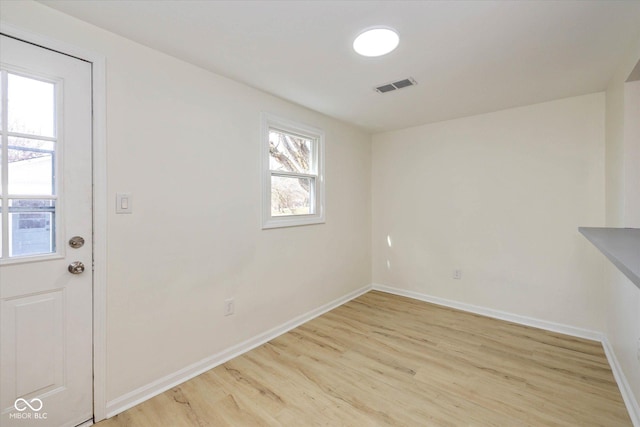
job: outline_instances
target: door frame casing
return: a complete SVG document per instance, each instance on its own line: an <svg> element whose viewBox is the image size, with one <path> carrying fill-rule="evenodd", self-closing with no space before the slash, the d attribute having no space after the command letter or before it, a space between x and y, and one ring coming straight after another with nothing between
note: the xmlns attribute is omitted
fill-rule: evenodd
<svg viewBox="0 0 640 427"><path fill-rule="evenodd" d="M65 42L40 34L29 31L0 20L0 33L30 43L90 62L92 66L92 133L93 227L93 367L93 414L95 423L106 418L106 300L107 278L107 164L106 141L106 60L105 56Z"/></svg>

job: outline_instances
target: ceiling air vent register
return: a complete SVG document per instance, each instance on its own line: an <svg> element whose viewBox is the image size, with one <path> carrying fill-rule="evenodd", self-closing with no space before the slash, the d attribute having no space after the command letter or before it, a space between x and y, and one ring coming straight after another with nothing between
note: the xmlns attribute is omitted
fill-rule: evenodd
<svg viewBox="0 0 640 427"><path fill-rule="evenodd" d="M391 83L385 84L375 87L375 91L379 93L384 93L388 92L393 91L407 87L416 85L418 83L411 77Z"/></svg>

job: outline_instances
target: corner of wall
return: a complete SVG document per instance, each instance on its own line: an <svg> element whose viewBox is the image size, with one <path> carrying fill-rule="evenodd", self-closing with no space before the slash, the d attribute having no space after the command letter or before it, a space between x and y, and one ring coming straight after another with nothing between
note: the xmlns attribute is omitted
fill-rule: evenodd
<svg viewBox="0 0 640 427"><path fill-rule="evenodd" d="M634 225L630 219L640 216L640 212L630 212L630 209L639 209L632 201L637 200L639 188L630 177L635 177L640 165L640 140L636 137L629 141L630 135L625 129L625 116L630 105L625 105L626 80L640 59L640 39L629 49L627 57L620 64L609 83L606 92L605 152L606 156L605 175L606 225L610 227L626 227ZM606 352L622 393L635 425L640 427L640 362L636 354L640 337L640 290L635 286L610 264L604 285L608 293L604 303L606 312L605 336L603 342Z"/></svg>

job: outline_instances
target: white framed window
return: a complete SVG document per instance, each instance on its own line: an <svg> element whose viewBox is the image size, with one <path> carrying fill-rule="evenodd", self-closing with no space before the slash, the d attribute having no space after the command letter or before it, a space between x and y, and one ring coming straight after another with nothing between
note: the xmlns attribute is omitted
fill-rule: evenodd
<svg viewBox="0 0 640 427"><path fill-rule="evenodd" d="M320 129L262 112L261 125L263 200L262 228L272 228L325 223L324 192L324 132Z"/></svg>

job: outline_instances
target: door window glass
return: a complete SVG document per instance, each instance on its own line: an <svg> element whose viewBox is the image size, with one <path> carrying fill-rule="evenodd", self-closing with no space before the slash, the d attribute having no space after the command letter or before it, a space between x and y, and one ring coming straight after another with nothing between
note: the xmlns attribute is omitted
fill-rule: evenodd
<svg viewBox="0 0 640 427"><path fill-rule="evenodd" d="M57 195L57 151L58 147L56 123L57 104L56 93L56 84L33 77L15 74L7 70L1 70L2 83L0 89L2 95L0 129L1 136L0 147L0 199L1 225L0 259L51 254L56 252Z"/></svg>

